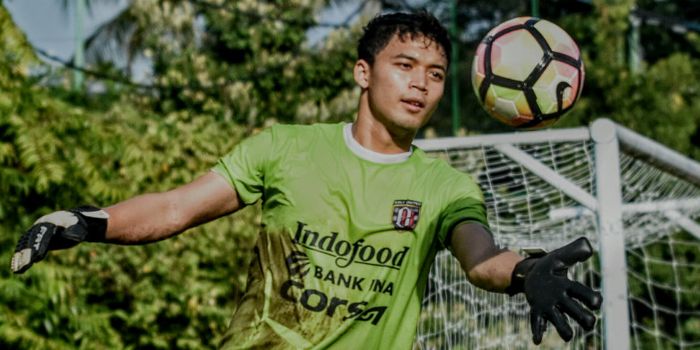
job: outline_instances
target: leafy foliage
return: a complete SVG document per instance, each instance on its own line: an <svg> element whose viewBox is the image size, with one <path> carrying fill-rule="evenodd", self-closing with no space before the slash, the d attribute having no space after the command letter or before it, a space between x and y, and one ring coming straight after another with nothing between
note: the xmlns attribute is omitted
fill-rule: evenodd
<svg viewBox="0 0 700 350"><path fill-rule="evenodd" d="M356 99L350 87L353 46L342 45L349 40L351 31L332 33L333 39L315 49L304 46L305 31L313 24L312 14L321 3L294 0L282 8L273 3L247 2L224 2L133 1L127 13L138 29L133 49L153 62L153 87L105 83L106 92L97 95L76 93L64 90L64 72L43 67L5 9L0 7L2 34L0 72L0 208L0 260L9 261L16 239L36 218L51 211L87 203L105 206L144 192L164 191L188 182L211 167L242 138L261 127L272 116L284 122L300 121L339 120L350 118ZM237 214L189 231L180 237L148 246L132 247L85 244L70 250L53 253L22 276L11 276L8 269L0 269L1 300L0 347L21 349L122 348L158 349L215 347L245 286L246 269L259 224L259 207L250 207ZM109 75L119 71L102 62ZM321 64L328 61L346 63L342 65Z"/></svg>
<svg viewBox="0 0 700 350"><path fill-rule="evenodd" d="M1 272L3 317L0 323L2 348L120 348L126 345L142 348L164 348L211 347L225 325L234 301L241 289L256 216L253 210L234 219L227 219L196 230L187 237L146 247L130 248L87 245L66 252L54 253L24 276L10 276L7 268ZM10 155L2 166L3 182L11 196L3 196L2 259L8 262L17 236L37 217L51 210L68 207L84 202L105 204L145 191L160 190L186 182L207 167L240 137L241 132L222 123L212 125L206 116L186 116L192 123L186 123L166 118L164 122L155 122L159 118L145 117L135 109L118 106L104 115L96 115L53 99L50 94L26 82L21 89L3 89L5 97L20 101L22 108L2 115L9 116L2 123Z"/></svg>
<svg viewBox="0 0 700 350"><path fill-rule="evenodd" d="M106 90L98 94L67 91L67 72L43 66L0 2L0 232L0 261L9 261L18 236L37 218L48 212L85 203L105 206L141 193L163 191L188 182L202 174L244 137L271 122L301 123L352 120L358 92L353 83L354 41L361 26L332 31L325 40L312 48L306 41L307 31L315 24L314 15L328 2L320 0L254 1L174 1L133 0L119 19L128 45L128 60L146 59L152 62L151 85L140 86L89 78L88 83ZM255 207L205 225L170 240L146 246L132 247L85 244L70 250L53 253L22 276L12 276L8 269L0 269L0 348L25 349L195 349L215 347L245 285L246 269L259 221L259 209ZM647 44L653 50L644 73L634 75L624 66L624 38L630 1L610 3L600 0L592 6L568 1L555 1L556 6L542 7L543 16L556 22L572 34L583 49L588 75L582 100L560 126L581 125L604 115L688 154L700 159L700 68L697 57L700 40L696 34L668 36ZM527 11L522 1L460 1L459 23L473 23L460 35L459 60L463 121L469 132L506 131L483 112L470 89L468 73L476 42L494 24ZM444 136L450 127L448 97L430 124ZM112 76L122 70L107 60L96 68ZM448 13L429 6L447 22Z"/></svg>

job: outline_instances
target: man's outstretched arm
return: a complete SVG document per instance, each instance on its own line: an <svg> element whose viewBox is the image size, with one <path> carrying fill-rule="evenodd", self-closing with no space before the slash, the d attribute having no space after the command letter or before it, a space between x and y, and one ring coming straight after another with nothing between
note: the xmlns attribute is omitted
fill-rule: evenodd
<svg viewBox="0 0 700 350"><path fill-rule="evenodd" d="M50 250L69 248L84 241L124 244L143 244L168 238L195 226L234 212L243 206L235 190L224 178L212 171L192 182L167 192L144 194L103 209L92 207L82 207L54 212L38 219L31 228L21 236L11 262L11 269L16 273L23 273L35 263L43 259Z"/></svg>
<svg viewBox="0 0 700 350"><path fill-rule="evenodd" d="M209 172L190 183L166 192L145 194L137 196L104 209L109 215L108 223L105 238L106 242L122 244L142 244L162 240L180 233L188 229L234 212L242 207L242 203L233 187L221 176L213 172Z"/></svg>
<svg viewBox="0 0 700 350"><path fill-rule="evenodd" d="M523 260L521 256L512 251L497 247L491 234L481 224L465 222L456 226L451 235L451 246L453 254L457 258L471 283L480 288L494 292L504 292L510 284L512 271L517 263Z"/></svg>
<svg viewBox="0 0 700 350"><path fill-rule="evenodd" d="M464 223L457 226L452 232L451 243L452 250L472 283L481 288L492 291L505 292L512 296L523 292L530 306L530 321L534 344L540 343L548 321L553 324L562 339L569 341L573 336L573 332L564 314L568 315L587 330L591 330L595 323L595 316L590 310L598 310L602 303L602 296L596 291L578 282L570 280L567 275L569 267L586 260L592 255L592 248L587 239L581 238L551 252L535 257L523 258L513 252L497 248L490 233L480 224Z"/></svg>

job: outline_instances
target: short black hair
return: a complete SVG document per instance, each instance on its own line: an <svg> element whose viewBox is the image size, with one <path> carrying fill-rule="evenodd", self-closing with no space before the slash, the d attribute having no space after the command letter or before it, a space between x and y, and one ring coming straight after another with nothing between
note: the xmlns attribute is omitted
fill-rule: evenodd
<svg viewBox="0 0 700 350"><path fill-rule="evenodd" d="M378 15L365 26L362 37L359 39L357 49L358 58L367 61L370 65L374 63L374 59L379 52L386 47L393 37L396 35L403 39L408 35L411 40L421 36L433 41L441 46L445 54L448 63L449 65L451 50L451 44L448 32L439 20L425 10L409 13L393 13Z"/></svg>

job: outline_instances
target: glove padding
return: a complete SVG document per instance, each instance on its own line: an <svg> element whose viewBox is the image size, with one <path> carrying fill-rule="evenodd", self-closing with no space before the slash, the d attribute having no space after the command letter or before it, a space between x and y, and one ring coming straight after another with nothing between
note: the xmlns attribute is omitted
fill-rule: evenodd
<svg viewBox="0 0 700 350"><path fill-rule="evenodd" d="M534 344L539 345L549 320L552 323L563 340L568 342L574 336L565 314L574 319L586 330L593 329L596 319L593 313L582 306L579 301L592 310L598 310L602 303L602 297L600 293L578 282L570 280L567 276L568 268L576 263L586 261L592 254L592 248L587 238L583 237L571 243L542 256L528 258L518 263L513 272L510 285L506 291L510 296L523 291L530 306L530 320Z"/></svg>
<svg viewBox="0 0 700 350"><path fill-rule="evenodd" d="M57 211L39 218L27 232L20 238L11 261L11 268L14 273L23 273L35 263L45 258L49 250L66 249L74 246L84 241L104 241L107 225L107 220L109 216L105 211L95 207L83 206L65 211Z"/></svg>

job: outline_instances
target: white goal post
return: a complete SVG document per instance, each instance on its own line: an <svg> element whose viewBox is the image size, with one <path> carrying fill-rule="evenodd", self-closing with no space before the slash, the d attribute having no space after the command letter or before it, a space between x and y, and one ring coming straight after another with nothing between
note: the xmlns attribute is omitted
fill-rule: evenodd
<svg viewBox="0 0 700 350"><path fill-rule="evenodd" d="M444 158L457 169L472 174L483 190L492 231L497 242L512 249L535 246L550 249L561 246L580 236L586 236L597 247L595 256L570 272L574 278L602 290L604 301L595 330L586 333L577 327L574 339L565 346L551 326L540 348L604 349L688 349L700 347L700 180L700 164L656 142L605 119L599 119L589 127L475 136L417 140L416 145L433 156ZM522 296L512 297L478 290L469 284L455 259L446 250L437 254L424 298L415 349L511 349L532 348L527 304Z"/></svg>

